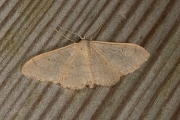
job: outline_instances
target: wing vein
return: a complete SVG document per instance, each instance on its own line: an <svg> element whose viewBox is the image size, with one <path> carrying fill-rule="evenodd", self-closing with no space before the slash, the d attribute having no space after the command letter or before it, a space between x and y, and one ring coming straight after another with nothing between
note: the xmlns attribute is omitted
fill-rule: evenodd
<svg viewBox="0 0 180 120"><path fill-rule="evenodd" d="M92 47L97 54L99 54L99 56L102 60L106 61L106 62L110 67L115 68L116 68L116 70L114 69L111 71L115 71L113 72L117 74L117 71L116 73L117 69L114 65L113 66L111 62L107 62L110 61L100 50L93 45L92 46ZM104 67L104 64L103 65ZM106 66L105 67L106 69Z"/></svg>
<svg viewBox="0 0 180 120"><path fill-rule="evenodd" d="M78 51L77 50L79 49L75 49L76 51L75 52L75 56L74 54L72 59L69 59L72 61L66 63L70 63L69 67L65 73L61 78L60 81L63 81L66 76L67 76L70 71L70 69L72 66L72 64L77 56ZM69 56L69 58L70 58L70 57ZM69 61L69 60L68 59L68 61Z"/></svg>

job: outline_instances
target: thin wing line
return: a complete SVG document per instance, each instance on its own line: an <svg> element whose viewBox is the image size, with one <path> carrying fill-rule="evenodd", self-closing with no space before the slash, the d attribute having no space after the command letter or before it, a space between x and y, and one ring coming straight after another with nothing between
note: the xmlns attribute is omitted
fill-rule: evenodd
<svg viewBox="0 0 180 120"><path fill-rule="evenodd" d="M70 69L73 65L73 63L76 57L77 57L78 49L76 49L75 53L71 59L70 60L69 62L68 60L69 66L66 71L64 75L61 77L60 82L64 80L67 75L69 74L70 70Z"/></svg>
<svg viewBox="0 0 180 120"><path fill-rule="evenodd" d="M106 61L107 64L113 68L115 68L114 64L113 66L109 61L108 63L109 59L109 58L106 57L103 52L99 50L99 49L92 45L91 46L94 50L99 56L102 60ZM115 69L114 73L116 71Z"/></svg>
<svg viewBox="0 0 180 120"><path fill-rule="evenodd" d="M92 82L93 77L91 73L91 70L90 69L88 60L87 60L83 50L82 51L80 46L79 45L77 52L77 53L68 70L68 71L61 82L60 82L62 86L66 88L77 89L81 89L85 87L87 85L91 85L91 80ZM92 87L94 86L89 86Z"/></svg>
<svg viewBox="0 0 180 120"><path fill-rule="evenodd" d="M90 66L92 70L92 73L94 77L94 84L101 85L112 85L116 83L120 79L120 75L118 73L117 69L110 63L108 58L105 56L103 54L100 50L91 44L90 47L91 45L90 49L90 53L92 57L90 58L91 60L91 66Z"/></svg>

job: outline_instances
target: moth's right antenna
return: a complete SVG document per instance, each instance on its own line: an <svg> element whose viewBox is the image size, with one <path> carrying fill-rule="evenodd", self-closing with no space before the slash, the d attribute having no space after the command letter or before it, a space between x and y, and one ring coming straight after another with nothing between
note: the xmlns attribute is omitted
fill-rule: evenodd
<svg viewBox="0 0 180 120"><path fill-rule="evenodd" d="M90 40L94 40L92 39L95 38L100 31L104 23L102 23L98 29L98 30L93 36Z"/></svg>

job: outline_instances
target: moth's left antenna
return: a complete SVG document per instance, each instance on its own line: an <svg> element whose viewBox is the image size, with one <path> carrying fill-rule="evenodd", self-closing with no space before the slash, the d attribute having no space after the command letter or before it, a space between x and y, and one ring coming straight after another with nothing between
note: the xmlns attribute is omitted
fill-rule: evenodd
<svg viewBox="0 0 180 120"><path fill-rule="evenodd" d="M66 38L66 39L71 41L75 43L75 41L67 37L60 32L58 30L53 27L54 30L63 37Z"/></svg>

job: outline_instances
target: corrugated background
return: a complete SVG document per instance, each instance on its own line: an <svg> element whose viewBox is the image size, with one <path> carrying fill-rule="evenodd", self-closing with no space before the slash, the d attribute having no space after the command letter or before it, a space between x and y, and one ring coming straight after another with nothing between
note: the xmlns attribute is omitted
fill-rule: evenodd
<svg viewBox="0 0 180 120"><path fill-rule="evenodd" d="M108 120L112 119L125 120L131 120L142 119L153 120L157 119L159 120L180 119L180 0L1 0L0 3L0 119L3 120L57 120L55 119L64 120ZM95 86L93 89L87 88L80 90L76 90L64 89L58 84L37 81L23 76L20 71L25 62L36 55L62 47L72 43L61 37L53 28L54 27L70 38L78 42L80 39L76 36L70 34L59 29L58 25L88 38L97 30L102 23L104 23L102 29L95 39L103 41L116 42L136 43L142 46L150 52L151 56L148 61L133 73L121 78L117 85L110 87Z"/></svg>

